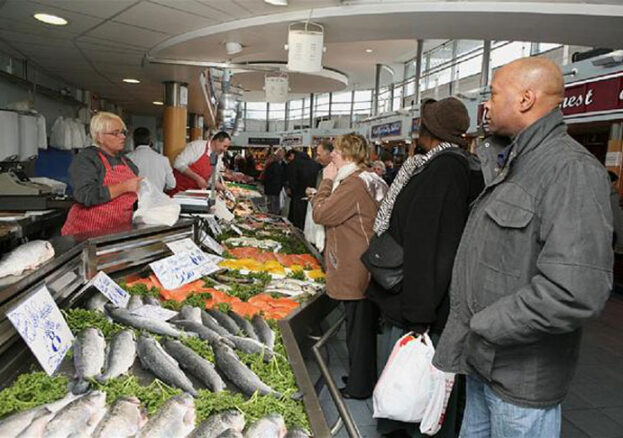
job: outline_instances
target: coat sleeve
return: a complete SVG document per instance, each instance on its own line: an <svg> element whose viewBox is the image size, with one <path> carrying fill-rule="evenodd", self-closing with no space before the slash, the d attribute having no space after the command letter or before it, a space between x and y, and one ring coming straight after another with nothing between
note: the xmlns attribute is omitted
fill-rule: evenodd
<svg viewBox="0 0 623 438"><path fill-rule="evenodd" d="M571 332L579 328L587 319L597 316L603 308L612 288L613 253L612 248L612 215L609 197L609 184L605 171L596 164L578 161L566 164L555 178L556 184L552 184L542 200L542 216L539 239L544 243L536 261L537 271L529 283L513 294L505 296L488 307L475 314L470 321L470 328L486 340L496 345L507 346L534 342L547 335Z"/></svg>
<svg viewBox="0 0 623 438"><path fill-rule="evenodd" d="M108 188L103 185L104 175L103 165L96 154L92 154L89 150L85 150L74 157L68 171L73 191L73 198L79 203L86 207L102 204L110 200L110 193Z"/></svg>
<svg viewBox="0 0 623 438"><path fill-rule="evenodd" d="M401 297L401 310L403 319L413 324L432 324L438 318L437 311L448 294L454 260L468 214L469 181L467 166L457 158L451 156L436 158L423 175L425 180L414 181L417 185L405 219L401 219L404 275Z"/></svg>
<svg viewBox="0 0 623 438"><path fill-rule="evenodd" d="M365 190L358 178L350 177L342 182L338 188L332 193L332 189L333 181L325 178L321 183L317 192L312 201L313 210L312 215L314 222L321 225L330 226L336 226L344 222L357 213L357 203L360 199L361 194L358 190Z"/></svg>

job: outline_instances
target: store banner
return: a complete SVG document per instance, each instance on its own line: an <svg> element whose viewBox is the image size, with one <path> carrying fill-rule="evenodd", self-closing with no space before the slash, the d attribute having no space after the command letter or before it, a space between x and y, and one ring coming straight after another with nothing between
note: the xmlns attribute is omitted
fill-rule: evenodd
<svg viewBox="0 0 623 438"><path fill-rule="evenodd" d="M420 118L418 117L412 119L411 132L413 133L417 133L420 121Z"/></svg>
<svg viewBox="0 0 623 438"><path fill-rule="evenodd" d="M382 138L387 137L400 136L402 132L402 121L397 121L388 123L372 126L371 131L371 138Z"/></svg>
<svg viewBox="0 0 623 438"><path fill-rule="evenodd" d="M281 143L281 138L277 137L249 137L246 143L250 146L279 146Z"/></svg>
<svg viewBox="0 0 623 438"><path fill-rule="evenodd" d="M303 139L302 135L298 135L294 136L286 136L282 137L281 142L281 146L286 147L302 146L303 144Z"/></svg>
<svg viewBox="0 0 623 438"><path fill-rule="evenodd" d="M600 77L584 82L575 85L571 84L566 87L564 100L562 106L563 113L565 116L590 113L623 110L623 72L614 77Z"/></svg>

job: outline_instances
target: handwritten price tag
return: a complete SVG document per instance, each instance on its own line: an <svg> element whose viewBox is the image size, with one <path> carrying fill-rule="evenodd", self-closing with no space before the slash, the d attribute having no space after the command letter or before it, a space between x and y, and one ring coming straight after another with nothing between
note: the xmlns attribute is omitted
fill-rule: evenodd
<svg viewBox="0 0 623 438"><path fill-rule="evenodd" d="M51 376L61 363L67 351L71 347L74 338L56 303L45 285L44 285L29 297L7 312L7 317L27 344L46 373Z"/></svg>
<svg viewBox="0 0 623 438"><path fill-rule="evenodd" d="M95 287L104 295L117 307L126 307L131 296L123 289L103 271L100 271L91 281L94 287Z"/></svg>
<svg viewBox="0 0 623 438"><path fill-rule="evenodd" d="M178 254L190 252L201 251L199 247L189 238L178 240L176 241L165 243L174 254Z"/></svg>
<svg viewBox="0 0 623 438"><path fill-rule="evenodd" d="M177 254L152 263L149 265L165 289L175 289L196 280L204 275L202 267L209 262L203 253L200 251L198 252Z"/></svg>
<svg viewBox="0 0 623 438"><path fill-rule="evenodd" d="M209 249L215 253L219 255L222 255L224 251L222 246L215 240L213 238L203 231L200 231L200 235L201 243L207 247Z"/></svg>

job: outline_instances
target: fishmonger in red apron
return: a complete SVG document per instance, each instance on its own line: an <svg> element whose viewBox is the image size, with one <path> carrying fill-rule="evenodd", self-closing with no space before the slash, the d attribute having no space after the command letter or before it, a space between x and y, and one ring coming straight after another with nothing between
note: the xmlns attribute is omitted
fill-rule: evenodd
<svg viewBox="0 0 623 438"><path fill-rule="evenodd" d="M127 192L103 204L87 207L75 202L69 211L67 219L61 231L62 236L113 230L124 226L128 226L132 223L133 206L137 199L137 192ZM109 161L102 153L98 151L99 156L103 163L106 171L103 185L107 186L117 184L136 177L125 158L122 158L123 163L111 167Z"/></svg>
<svg viewBox="0 0 623 438"><path fill-rule="evenodd" d="M191 170L199 175L207 182L211 176L212 170L212 166L208 152L207 142L203 153L198 160L188 166ZM166 193L172 196L177 193L191 189L200 189L196 181L180 172L176 169L172 169L176 180L176 187Z"/></svg>

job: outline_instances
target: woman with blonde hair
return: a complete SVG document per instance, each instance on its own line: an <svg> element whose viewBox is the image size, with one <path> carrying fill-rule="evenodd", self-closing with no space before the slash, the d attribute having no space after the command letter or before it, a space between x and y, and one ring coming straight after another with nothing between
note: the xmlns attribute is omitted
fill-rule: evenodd
<svg viewBox="0 0 623 438"><path fill-rule="evenodd" d="M363 296L369 281L369 273L360 260L360 256L367 249L378 207L388 188L384 181L372 172L366 171L365 163L368 157L368 144L361 135L353 133L340 136L335 140L330 163L323 169L323 179L312 202L314 222L325 226L326 238L324 253L327 274L326 281L327 294L333 299L343 302L346 316L346 339L349 355L349 373L342 395L346 398L364 399L370 397L376 381L376 339L377 311L374 305Z"/></svg>
<svg viewBox="0 0 623 438"><path fill-rule="evenodd" d="M72 206L61 232L62 235L97 234L122 228L131 225L134 204L137 200L137 193L141 179L138 175L138 169L123 153L127 132L125 123L119 116L106 112L99 112L91 119L90 134L95 144L83 150L75 156L69 168L69 174L75 202Z"/></svg>

